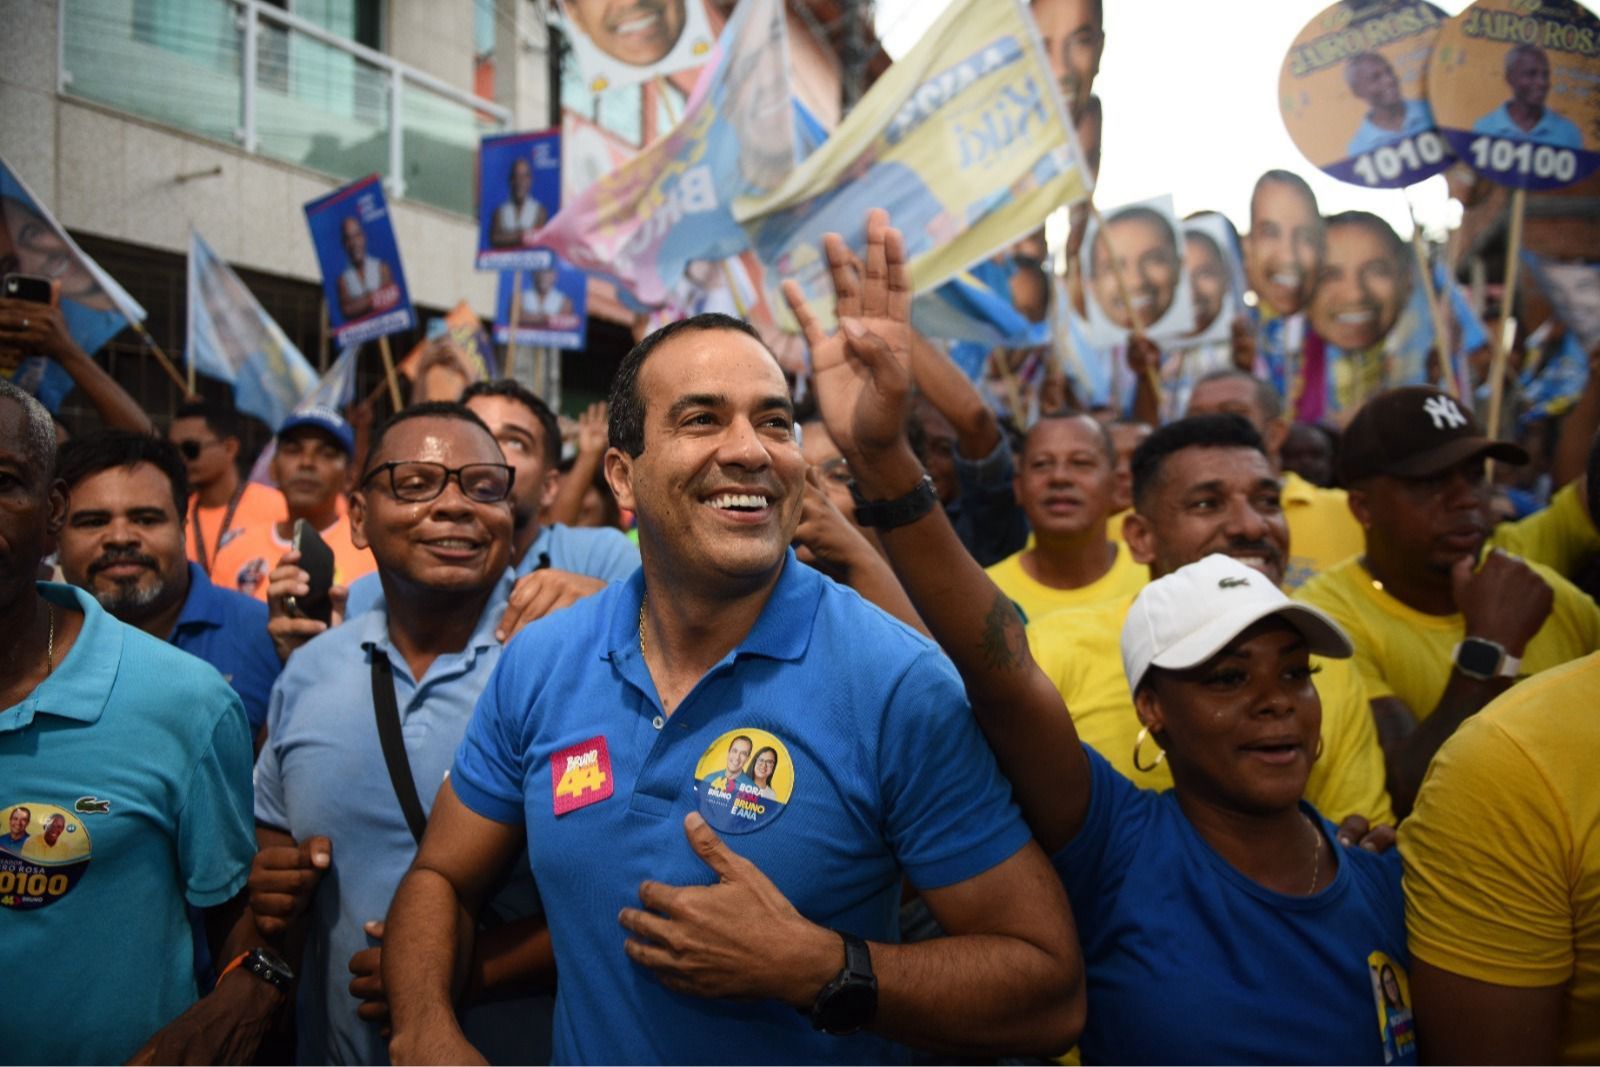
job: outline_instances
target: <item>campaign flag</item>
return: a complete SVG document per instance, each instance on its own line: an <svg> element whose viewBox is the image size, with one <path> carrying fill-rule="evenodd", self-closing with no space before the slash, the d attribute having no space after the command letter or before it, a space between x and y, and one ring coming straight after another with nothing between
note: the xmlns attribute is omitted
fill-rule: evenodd
<svg viewBox="0 0 1600 1067"><path fill-rule="evenodd" d="M429 321L426 339L414 346L397 366L397 370L408 377L415 377L415 371L430 343L440 337L447 337L455 349L462 363L461 370L469 382L492 380L499 377L493 346L477 314L468 302L463 299L442 318L434 318Z"/></svg>
<svg viewBox="0 0 1600 1067"><path fill-rule="evenodd" d="M724 260L746 249L749 240L733 217L732 204L737 197L762 195L778 187L796 164L797 138L790 88L786 20L781 0L745 0L736 7L700 77L676 128L569 201L536 239L572 266L613 282L643 306L660 306L693 260Z"/></svg>
<svg viewBox="0 0 1600 1067"><path fill-rule="evenodd" d="M1540 363L1523 375L1524 400L1529 406L1519 423L1560 414L1587 386L1589 370L1587 353L1600 345L1600 265L1589 263L1561 263L1528 251L1522 251L1522 260L1534 281L1552 305L1556 319L1565 327L1562 337Z"/></svg>
<svg viewBox="0 0 1600 1067"><path fill-rule="evenodd" d="M479 144L479 242L475 266L480 270L526 270L550 266L554 259L552 252L536 247L535 235L559 210L562 186L562 141L559 129L484 137Z"/></svg>
<svg viewBox="0 0 1600 1067"><path fill-rule="evenodd" d="M234 385L236 408L259 418L275 430L316 385L318 375L273 319L269 317L241 280L196 231L191 231L188 271L188 319L186 359L199 372Z"/></svg>
<svg viewBox="0 0 1600 1067"><path fill-rule="evenodd" d="M13 273L42 277L59 282L59 304L63 320L74 341L87 353L94 353L129 324L143 321L147 313L97 263L83 252L4 159L0 157L0 276ZM75 382L57 362L42 356L27 356L14 365L0 364L0 376L35 396L54 413Z"/></svg>
<svg viewBox="0 0 1600 1067"><path fill-rule="evenodd" d="M659 0L619 4L596 0L561 0L562 26L569 39L587 90L594 93L647 81L706 63L713 43L704 0Z"/></svg>
<svg viewBox="0 0 1600 1067"><path fill-rule="evenodd" d="M771 278L797 280L820 318L832 318L832 290L820 244L826 231L840 233L859 253L864 247L864 220L870 207L884 207L905 237L914 283L920 292L931 289L1036 229L1051 210L1084 199L1092 183L1028 9L1022 0L958 0L950 5L911 51L887 70L833 133L770 196L745 196L734 206Z"/></svg>
<svg viewBox="0 0 1600 1067"><path fill-rule="evenodd" d="M495 338L498 342L579 350L586 346L587 307L587 277L582 271L562 262L553 267L529 272L505 272L500 275L495 323ZM520 277L522 282L515 340L511 338L511 305L515 280Z"/></svg>
<svg viewBox="0 0 1600 1067"><path fill-rule="evenodd" d="M303 206L322 275L331 326L338 346L347 347L411 328L415 322L398 249L380 178L373 174Z"/></svg>
<svg viewBox="0 0 1600 1067"><path fill-rule="evenodd" d="M1050 343L1050 322L1031 322L1013 306L1009 294L1001 292L970 272L962 272L937 288L916 298L912 306L912 325L925 336L977 344L988 347L1032 347Z"/></svg>

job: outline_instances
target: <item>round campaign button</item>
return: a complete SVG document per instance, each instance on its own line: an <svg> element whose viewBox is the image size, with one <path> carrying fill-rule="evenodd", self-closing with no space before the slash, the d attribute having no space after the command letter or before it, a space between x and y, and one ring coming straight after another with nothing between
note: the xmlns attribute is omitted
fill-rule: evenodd
<svg viewBox="0 0 1600 1067"><path fill-rule="evenodd" d="M0 807L7 821L0 828L0 907L21 911L45 907L62 898L76 885L88 868L91 856L90 840L79 816L64 808L38 801L20 801Z"/></svg>
<svg viewBox="0 0 1600 1067"><path fill-rule="evenodd" d="M779 816L788 804L794 787L794 764L784 743L770 732L753 728L738 728L722 734L705 751L695 767L695 782L698 810L712 828L720 833L746 833L766 827Z"/></svg>
<svg viewBox="0 0 1600 1067"><path fill-rule="evenodd" d="M1280 110L1291 139L1312 164L1340 180L1371 188L1398 188L1417 182L1444 170L1453 160L1435 126L1425 90L1426 67L1434 39L1449 17L1439 7L1419 0L1341 0L1314 17L1296 38L1284 60L1279 83Z"/></svg>
<svg viewBox="0 0 1600 1067"><path fill-rule="evenodd" d="M1479 0L1441 28L1428 69L1428 95L1439 129L1454 152L1477 172L1504 185L1526 189L1552 189L1572 184L1600 167L1600 19L1573 0Z"/></svg>

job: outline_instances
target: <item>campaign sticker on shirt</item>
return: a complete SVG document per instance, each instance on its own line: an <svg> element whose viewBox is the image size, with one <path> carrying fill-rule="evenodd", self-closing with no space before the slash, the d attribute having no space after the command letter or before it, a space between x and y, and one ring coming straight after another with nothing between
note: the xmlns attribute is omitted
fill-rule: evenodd
<svg viewBox="0 0 1600 1067"><path fill-rule="evenodd" d="M1426 78L1428 98L1439 129L1455 153L1478 173L1503 185L1525 189L1551 189L1570 185L1600 168L1600 95L1593 90L1600 73L1600 19L1575 0L1477 0L1442 27L1430 57Z"/></svg>
<svg viewBox="0 0 1600 1067"><path fill-rule="evenodd" d="M0 906L16 910L32 910L52 904L67 894L87 870L91 856L90 838L80 818L71 811L48 803L26 801L3 806L8 821L0 838Z"/></svg>
<svg viewBox="0 0 1600 1067"><path fill-rule="evenodd" d="M1409 1003L1408 979L1405 969L1381 951L1373 951L1367 958L1386 1064L1401 1062L1416 1063L1416 1041L1415 1028Z"/></svg>
<svg viewBox="0 0 1600 1067"><path fill-rule="evenodd" d="M612 770L605 737L598 736L556 752L551 759L554 815L559 816L612 797L614 789Z"/></svg>
<svg viewBox="0 0 1600 1067"><path fill-rule="evenodd" d="M696 765L695 778L698 810L712 828L720 833L746 833L766 827L783 812L792 794L794 783L794 766L784 742L769 732L750 727L727 731L709 746Z"/></svg>

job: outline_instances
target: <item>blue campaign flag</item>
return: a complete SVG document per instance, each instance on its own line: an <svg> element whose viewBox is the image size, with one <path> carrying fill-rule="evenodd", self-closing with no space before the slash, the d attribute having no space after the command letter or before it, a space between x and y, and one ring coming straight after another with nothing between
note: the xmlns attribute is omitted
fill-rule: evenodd
<svg viewBox="0 0 1600 1067"><path fill-rule="evenodd" d="M146 318L145 310L91 258L82 251L16 173L0 157L0 276L14 273L41 277L57 282L62 316L75 343L92 355L121 330ZM75 383L59 364L43 356L26 356L15 367L0 367L0 375L38 398L53 413Z"/></svg>
<svg viewBox="0 0 1600 1067"><path fill-rule="evenodd" d="M397 245L380 178L373 174L303 206L321 271L333 333L340 348L358 344L411 328L415 320Z"/></svg>
<svg viewBox="0 0 1600 1067"><path fill-rule="evenodd" d="M586 315L587 277L583 271L559 260L554 267L524 272L501 273L496 303L495 338L497 342L580 350L586 346ZM512 295L517 277L522 281L515 339L511 339Z"/></svg>
<svg viewBox="0 0 1600 1067"><path fill-rule="evenodd" d="M478 270L529 270L547 267L554 261L553 253L539 247L535 235L560 209L561 179L561 131L550 130L483 137L479 150L479 240L476 263Z"/></svg>
<svg viewBox="0 0 1600 1067"><path fill-rule="evenodd" d="M196 231L191 231L188 271L188 322L186 359L199 372L234 385L236 408L259 418L275 430L317 384L317 374L277 324L268 316L241 280Z"/></svg>

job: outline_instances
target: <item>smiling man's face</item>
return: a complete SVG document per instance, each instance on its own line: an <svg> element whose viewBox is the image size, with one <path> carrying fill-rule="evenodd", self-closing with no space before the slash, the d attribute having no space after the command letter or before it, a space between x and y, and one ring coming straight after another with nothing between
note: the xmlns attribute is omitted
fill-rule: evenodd
<svg viewBox="0 0 1600 1067"><path fill-rule="evenodd" d="M186 557L183 527L167 477L156 465L140 462L129 467L117 466L86 476L70 487L67 521L57 536L59 558L66 581L91 593L109 614L131 624L156 616L187 595Z"/></svg>
<svg viewBox="0 0 1600 1067"><path fill-rule="evenodd" d="M676 45L687 20L686 0L565 0L564 6L569 20L606 55L633 66L651 66L666 57Z"/></svg>

